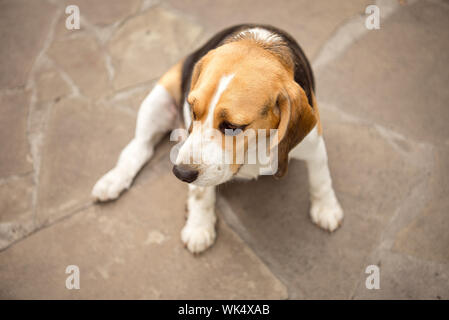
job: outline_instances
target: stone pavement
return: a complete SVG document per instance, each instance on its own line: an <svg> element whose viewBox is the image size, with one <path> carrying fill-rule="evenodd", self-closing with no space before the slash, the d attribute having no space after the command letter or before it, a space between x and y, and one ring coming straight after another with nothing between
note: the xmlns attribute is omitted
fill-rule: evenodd
<svg viewBox="0 0 449 320"><path fill-rule="evenodd" d="M365 8L375 0L333 1L251 1L160 0L0 0L0 298L167 298L213 299L218 298L305 299L319 298L366 299L449 299L449 125L449 63L449 2L441 0L386 0L374 2L381 8L381 28L373 31L365 29ZM310 222L306 169L303 163L292 161L288 176L279 182L268 176L246 183L230 183L219 188L217 208L219 218L217 243L203 254L194 257L183 248L179 234L184 222L186 186L173 177L168 159L171 144L165 141L131 187L118 201L101 205L93 204L89 195L94 182L114 164L120 151L132 137L139 104L163 71L214 33L227 25L244 22L269 23L285 29L298 40L314 64L318 97L335 188L346 214L342 228L331 235L319 229ZM81 12L81 29L69 31L65 26L67 4L77 4ZM81 290L65 289L65 268L72 264L80 266ZM380 266L380 290L365 289L365 268L370 265Z"/></svg>

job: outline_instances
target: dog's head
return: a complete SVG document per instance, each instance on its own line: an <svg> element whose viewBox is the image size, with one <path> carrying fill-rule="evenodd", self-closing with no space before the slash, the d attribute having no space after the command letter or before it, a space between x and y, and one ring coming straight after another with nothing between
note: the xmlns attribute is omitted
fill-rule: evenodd
<svg viewBox="0 0 449 320"><path fill-rule="evenodd" d="M288 164L288 154L292 148L298 144L316 124L317 120L314 110L311 106L303 89L294 81L293 66L290 60L281 56L288 53L278 51L272 52L251 41L238 41L223 45L205 55L195 66L192 75L191 88L186 99L190 109L191 124L189 130L189 135L180 149L173 170L176 176L182 180L200 186L209 186L221 184L231 179L249 158L248 152L254 152L264 139L271 158L277 157L277 166L273 172L276 177L281 177L286 173ZM270 129L277 129L275 135ZM243 153L244 161L240 158Z"/></svg>

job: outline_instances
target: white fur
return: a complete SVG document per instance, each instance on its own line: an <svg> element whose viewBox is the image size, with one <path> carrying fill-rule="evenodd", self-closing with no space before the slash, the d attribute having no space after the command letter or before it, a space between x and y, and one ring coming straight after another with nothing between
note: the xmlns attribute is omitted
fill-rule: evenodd
<svg viewBox="0 0 449 320"><path fill-rule="evenodd" d="M219 100L233 78L234 78L235 74L229 74L231 75L226 75L222 76L219 82L218 86L210 103L208 111L207 118L205 123L208 128L212 128L213 126L213 122L215 110Z"/></svg>
<svg viewBox="0 0 449 320"><path fill-rule="evenodd" d="M188 208L188 218L186 224L183 229L181 235L182 240L190 252L194 253L198 253L203 251L209 247L214 243L216 237L215 226L216 219L215 210L215 187L201 187L189 184L189 192L187 204Z"/></svg>
<svg viewBox="0 0 449 320"><path fill-rule="evenodd" d="M190 110L190 107L187 101L185 99L183 107L183 116L185 128L189 129L192 122Z"/></svg>
<svg viewBox="0 0 449 320"><path fill-rule="evenodd" d="M255 39L260 41L267 42L274 42L282 40L279 36L275 34L268 30L262 28L256 27L257 28L253 28L240 32L241 35L244 35L246 33L251 33Z"/></svg>
<svg viewBox="0 0 449 320"><path fill-rule="evenodd" d="M317 127L315 127L304 139L301 143L292 150L289 155L294 158L305 160L308 169L311 203L311 209L310 213L312 221L326 230L333 231L341 224L343 217L343 212L333 190L331 177L329 172L327 154L323 137L317 133Z"/></svg>
<svg viewBox="0 0 449 320"><path fill-rule="evenodd" d="M158 83L142 103L138 115L135 136L129 144L124 149L121 153L116 166L102 177L95 185L92 191L92 195L96 200L105 201L117 198L121 192L128 188L131 184L135 176L144 164L150 159L153 154L155 145L163 135L164 133L173 128L176 118L176 112L175 103L165 88Z"/></svg>

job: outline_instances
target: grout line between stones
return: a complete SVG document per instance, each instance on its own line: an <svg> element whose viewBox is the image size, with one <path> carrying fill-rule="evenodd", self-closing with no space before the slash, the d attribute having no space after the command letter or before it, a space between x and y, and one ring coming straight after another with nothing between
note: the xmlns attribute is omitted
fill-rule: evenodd
<svg viewBox="0 0 449 320"><path fill-rule="evenodd" d="M36 215L40 169L41 153L41 148L43 144L43 133L48 114L48 108L47 108L42 121L37 128L32 128L34 111L37 101L37 90L35 84L35 74L43 62L45 53L51 44L53 39L57 22L62 13L61 9L58 8L51 22L48 35L41 50L38 55L33 65L25 88L32 90L28 111L27 128L26 132L30 148L30 151L32 159L34 172L33 179L34 185L31 202L33 222L34 227L36 227ZM37 132L32 132L36 129L37 129Z"/></svg>
<svg viewBox="0 0 449 320"><path fill-rule="evenodd" d="M35 228L26 234L24 236L13 241L6 246L0 249L0 254L17 243L25 239L42 230L50 227L56 224L72 217L76 215L77 213L85 211L90 208L94 206L94 202L90 202L88 203L83 205L79 207L74 209L70 212L69 213L58 218L54 220L49 223L45 223Z"/></svg>

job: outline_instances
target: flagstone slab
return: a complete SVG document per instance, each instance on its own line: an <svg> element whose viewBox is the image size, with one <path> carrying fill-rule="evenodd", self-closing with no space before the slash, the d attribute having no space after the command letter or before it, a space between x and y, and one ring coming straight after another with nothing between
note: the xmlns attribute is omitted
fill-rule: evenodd
<svg viewBox="0 0 449 320"><path fill-rule="evenodd" d="M180 239L180 232L185 222L185 206L187 186L175 178L171 172L167 153L159 163L156 171L140 179L140 183L134 186L117 201L101 205L95 205L39 232L16 244L0 254L0 297L10 299L213 299L285 299L287 295L285 287L236 234L219 218L217 243L203 254L194 256L185 249ZM71 274L65 274L67 265L77 265L80 271L80 290L70 290L66 289L66 278Z"/></svg>
<svg viewBox="0 0 449 320"><path fill-rule="evenodd" d="M30 1L24 0L5 0L0 2L0 41L1 45L0 54L0 89L21 87L25 85L32 67L36 58L42 49L50 31L51 23L57 8L47 1L41 0Z"/></svg>
<svg viewBox="0 0 449 320"><path fill-rule="evenodd" d="M18 240L34 230L34 225L32 205L32 201L34 185L33 177L32 173L24 176L11 178L4 181L0 182L0 250L5 248L14 241Z"/></svg>
<svg viewBox="0 0 449 320"><path fill-rule="evenodd" d="M19 175L33 171L27 132L27 125L30 99L31 93L26 90L20 90L10 93L0 94L0 104L1 108L0 117L0 144L1 148L0 157L0 178L12 175Z"/></svg>
<svg viewBox="0 0 449 320"><path fill-rule="evenodd" d="M158 78L193 49L195 44L198 45L195 41L200 36L202 29L200 26L188 20L182 18L168 10L160 7L154 7L133 18L128 20L113 36L108 47L111 54L113 65L115 69L115 76L113 84L115 89L121 89Z"/></svg>
<svg viewBox="0 0 449 320"><path fill-rule="evenodd" d="M121 0L98 0L94 1L88 0L70 0L66 1L66 5L77 5L79 8L81 16L86 16L89 22L99 26L104 26L116 23L137 12L140 8L141 4L141 0L129 0L125 1Z"/></svg>
<svg viewBox="0 0 449 320"><path fill-rule="evenodd" d="M107 65L106 59L99 45L93 36L83 33L79 33L79 36L75 37L64 38L60 40L55 40L47 51L48 56L71 78L82 94L90 98L96 99L106 95L110 87Z"/></svg>
<svg viewBox="0 0 449 320"><path fill-rule="evenodd" d="M398 232L393 249L394 250L418 258L446 264L449 272L449 232L449 222L448 218L449 208L449 147L437 149L433 154L435 163L434 168L431 174L428 188L430 196L428 196L423 205L420 214Z"/></svg>
<svg viewBox="0 0 449 320"><path fill-rule="evenodd" d="M408 138L431 143L447 143L449 135L449 127L446 122L449 117L449 91L442 85L449 83L449 43L447 39L449 35L449 7L435 2L417 1L413 4L404 6L383 22L379 30L370 31L339 58L317 72L317 94L330 103L336 104L348 113L394 130Z"/></svg>
<svg viewBox="0 0 449 320"><path fill-rule="evenodd" d="M108 108L92 104L83 99L77 98L67 98L59 101L52 106L48 118L45 133L45 142L42 148L40 175L38 190L37 209L37 221L38 225L46 224L84 205L90 201L90 192L96 180L114 166L121 151L132 138L134 131L135 116L117 109Z"/></svg>
<svg viewBox="0 0 449 320"><path fill-rule="evenodd" d="M449 299L449 268L447 264L439 264L394 252L382 251L379 256L373 263L379 265L379 272L380 278L379 285L380 289L367 289L365 282L369 274L363 274L359 285L353 298L356 299L400 299L404 300L415 299L419 299L445 300Z"/></svg>

